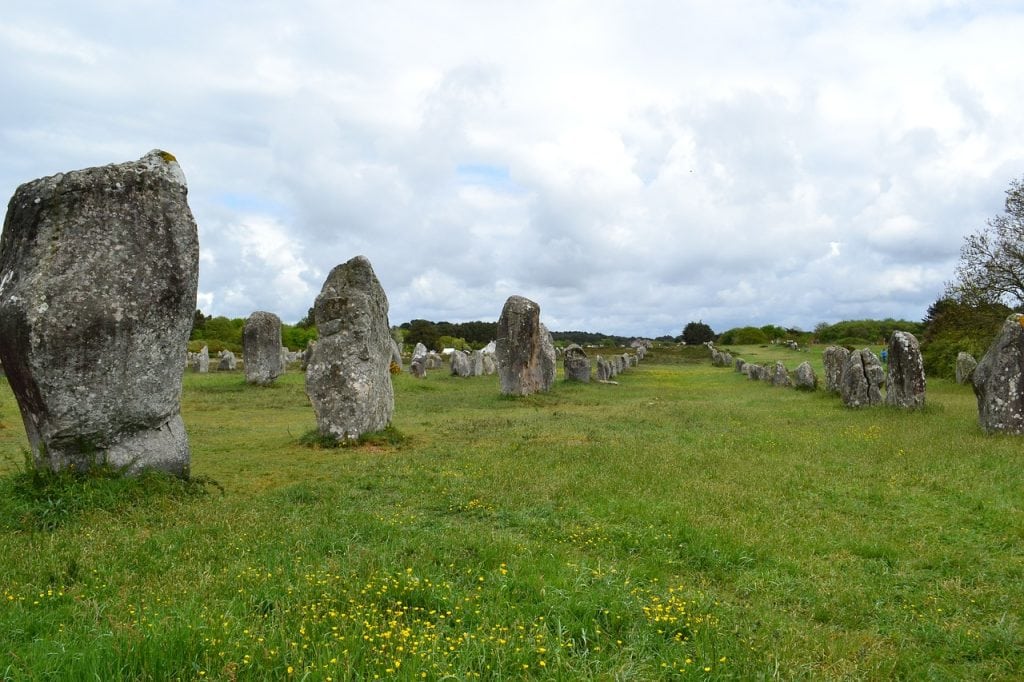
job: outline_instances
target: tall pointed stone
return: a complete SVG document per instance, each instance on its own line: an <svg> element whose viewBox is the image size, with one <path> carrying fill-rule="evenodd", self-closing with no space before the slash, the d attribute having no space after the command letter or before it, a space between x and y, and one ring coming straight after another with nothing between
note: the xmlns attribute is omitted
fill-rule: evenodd
<svg viewBox="0 0 1024 682"><path fill-rule="evenodd" d="M306 373L306 390L314 409L320 434L340 440L354 440L365 433L381 430L389 424L394 410L394 393L389 369L392 356L392 341L388 319L388 301L368 259L358 256L332 269L315 303L315 317L320 336L309 362Z"/></svg>
<svg viewBox="0 0 1024 682"><path fill-rule="evenodd" d="M155 149L138 161L74 171L32 181L19 187L10 201L0 242L0 358L20 407L36 468L83 470L103 462L133 474L149 467L187 477L191 455L180 411L184 353L195 312L198 270L198 231L187 201L187 184L175 157Z"/></svg>

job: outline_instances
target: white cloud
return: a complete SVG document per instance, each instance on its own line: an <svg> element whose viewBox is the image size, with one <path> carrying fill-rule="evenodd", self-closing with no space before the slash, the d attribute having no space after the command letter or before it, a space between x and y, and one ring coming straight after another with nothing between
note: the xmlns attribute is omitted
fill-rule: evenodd
<svg viewBox="0 0 1024 682"><path fill-rule="evenodd" d="M201 229L201 306L206 313L242 316L262 307L293 321L305 315L329 269L359 253L369 257L390 298L392 319L496 319L506 296L516 293L537 299L548 325L624 333L675 334L693 318L716 328L771 323L805 327L851 317L921 317L952 273L962 238L1000 210L1008 180L1024 175L1024 84L1014 71L1024 12L1013 3L975 4L918 0L911 3L696 2L586 3L324 3L311 0L285 6L263 2L195 7L150 2L142 12L116 2L81 9L26 3L9 8L0 31L4 107L0 112L0 183L11 192L22 181L63 170L136 158L155 146L174 151L189 178L190 202Z"/></svg>

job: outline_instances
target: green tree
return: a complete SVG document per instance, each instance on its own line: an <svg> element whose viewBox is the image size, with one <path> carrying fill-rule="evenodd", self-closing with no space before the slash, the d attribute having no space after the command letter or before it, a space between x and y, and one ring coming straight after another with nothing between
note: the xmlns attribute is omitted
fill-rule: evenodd
<svg viewBox="0 0 1024 682"><path fill-rule="evenodd" d="M927 376L951 378L955 375L955 363L958 353L967 352L980 360L998 333L1004 321L1012 312L1010 308L1000 303L984 303L970 304L951 298L941 298L929 307L924 323L925 328L921 340L921 350Z"/></svg>
<svg viewBox="0 0 1024 682"><path fill-rule="evenodd" d="M690 321L684 328L682 333L683 339L688 345L692 345L704 343L715 340L715 334L711 327L701 321Z"/></svg>
<svg viewBox="0 0 1024 682"><path fill-rule="evenodd" d="M719 342L723 344L746 345L755 345L768 343L770 339L761 328L747 326L728 330L719 336Z"/></svg>
<svg viewBox="0 0 1024 682"><path fill-rule="evenodd" d="M1006 196L1004 213L989 220L986 228L966 237L960 253L960 260L955 272L955 280L946 286L946 296L969 305L979 305L999 303L1015 306L1024 305L1024 178L1011 181Z"/></svg>

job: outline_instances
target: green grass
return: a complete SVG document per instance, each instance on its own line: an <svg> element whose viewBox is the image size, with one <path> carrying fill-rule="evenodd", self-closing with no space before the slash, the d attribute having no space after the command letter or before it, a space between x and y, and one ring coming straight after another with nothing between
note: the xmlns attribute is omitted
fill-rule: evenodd
<svg viewBox="0 0 1024 682"><path fill-rule="evenodd" d="M1024 471L1020 438L981 434L970 387L930 380L927 408L914 413L882 408L847 410L834 396L774 388L708 362L700 353L657 350L647 361L617 377L618 385L556 383L551 393L515 399L499 396L496 377L460 379L438 370L421 381L397 375L394 427L356 447L322 448L308 442L316 423L299 374L290 372L271 388L248 387L239 373L186 374L182 413L191 438L195 482L55 477L44 480L24 472L25 436L8 388L0 396L0 679L519 679L1018 679L1024 676ZM754 346L729 349L752 363L782 359L791 369L807 358L821 372L820 353Z"/></svg>

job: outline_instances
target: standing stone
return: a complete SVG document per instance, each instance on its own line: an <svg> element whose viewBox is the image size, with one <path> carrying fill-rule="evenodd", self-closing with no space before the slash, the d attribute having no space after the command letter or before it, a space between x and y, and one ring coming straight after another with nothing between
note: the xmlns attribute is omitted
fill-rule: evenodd
<svg viewBox="0 0 1024 682"><path fill-rule="evenodd" d="M301 370L304 372L307 370L309 362L312 356L313 351L316 344L316 340L310 340L307 344L306 349L302 353L300 363Z"/></svg>
<svg viewBox="0 0 1024 682"><path fill-rule="evenodd" d="M366 433L384 429L390 422L394 409L394 395L390 371L392 347L388 317L388 301L369 261L361 255L331 270L313 306L320 337L311 357L306 376L306 391L315 410L319 433L340 440L353 440Z"/></svg>
<svg viewBox="0 0 1024 682"><path fill-rule="evenodd" d="M611 371L609 363L600 355L596 355L596 380L599 382L603 382L611 380Z"/></svg>
<svg viewBox="0 0 1024 682"><path fill-rule="evenodd" d="M409 369L411 375L416 378L425 378L427 366L427 350L424 344L418 342L414 347Z"/></svg>
<svg viewBox="0 0 1024 682"><path fill-rule="evenodd" d="M788 372L782 361L776 361L773 372L770 377L770 385L777 387L788 387L792 386L792 382Z"/></svg>
<svg viewBox="0 0 1024 682"><path fill-rule="evenodd" d="M281 350L282 331L280 319L275 314L263 311L257 311L252 313L246 321L243 328L243 348L244 366L247 383L264 386L270 384L284 372Z"/></svg>
<svg viewBox="0 0 1024 682"><path fill-rule="evenodd" d="M450 356L450 371L451 375L465 378L472 375L472 364L468 354L460 350L453 350Z"/></svg>
<svg viewBox="0 0 1024 682"><path fill-rule="evenodd" d="M482 350L476 350L469 355L470 371L470 376L483 376L484 372L484 364L483 359L484 355Z"/></svg>
<svg viewBox="0 0 1024 682"><path fill-rule="evenodd" d="M816 390L818 385L818 378L814 370L809 362L805 361L794 370L793 381L794 387L799 390L810 391Z"/></svg>
<svg viewBox="0 0 1024 682"><path fill-rule="evenodd" d="M487 344L483 349L484 354L494 355L496 351L496 341L493 340Z"/></svg>
<svg viewBox="0 0 1024 682"><path fill-rule="evenodd" d="M489 353L483 353L482 357L483 369L484 374L489 376L494 375L497 371L497 366L493 354Z"/></svg>
<svg viewBox="0 0 1024 682"><path fill-rule="evenodd" d="M233 352L225 349L219 353L218 371L232 371L236 369L236 359Z"/></svg>
<svg viewBox="0 0 1024 682"><path fill-rule="evenodd" d="M973 356L965 352L959 352L956 359L955 371L956 383L963 384L971 380L972 375L978 363Z"/></svg>
<svg viewBox="0 0 1024 682"><path fill-rule="evenodd" d="M840 393L842 374L848 362L850 355L850 351L845 348L837 346L829 346L823 352L822 358L824 367L825 379L825 391L832 393Z"/></svg>
<svg viewBox="0 0 1024 682"><path fill-rule="evenodd" d="M428 354L428 351L425 345L421 342L417 342L413 350L411 359L414 361L418 359L424 360Z"/></svg>
<svg viewBox="0 0 1024 682"><path fill-rule="evenodd" d="M199 373L208 373L209 369L210 359L208 346L204 345L200 351L196 356L194 367L195 371Z"/></svg>
<svg viewBox="0 0 1024 682"><path fill-rule="evenodd" d="M521 296L511 296L506 301L498 321L497 330L496 352L501 394L506 395L516 395L523 396L550 390L555 376L555 352L550 333L540 321L540 309L538 304Z"/></svg>
<svg viewBox="0 0 1024 682"><path fill-rule="evenodd" d="M390 337L390 343L391 355L390 362L398 366L398 371L403 370L403 362L400 347L393 337Z"/></svg>
<svg viewBox="0 0 1024 682"><path fill-rule="evenodd" d="M881 388L884 384L884 370L878 358L868 349L851 352L842 374L840 390L841 399L846 407L857 408L882 404Z"/></svg>
<svg viewBox="0 0 1024 682"><path fill-rule="evenodd" d="M571 344L565 350L563 357L563 368L565 381L577 381L585 383L589 383L591 366L590 361L585 351L578 344Z"/></svg>
<svg viewBox="0 0 1024 682"><path fill-rule="evenodd" d="M638 361L642 361L646 354L646 346L641 345L636 348L636 354Z"/></svg>
<svg viewBox="0 0 1024 682"><path fill-rule="evenodd" d="M916 337L910 333L896 330L891 336L888 346L888 376L886 382L885 404L907 409L915 409L925 405L926 382L923 360Z"/></svg>
<svg viewBox="0 0 1024 682"><path fill-rule="evenodd" d="M96 464L109 464L131 475L152 468L188 477L191 452L179 410L184 367L180 361L189 336L196 305L198 269L198 231L187 201L185 175L172 155L155 149L138 161L59 174L20 185L10 201L0 241L0 357L21 412L36 469L83 471Z"/></svg>
<svg viewBox="0 0 1024 682"><path fill-rule="evenodd" d="M971 380L977 400L980 427L987 433L1001 432L1015 434L1024 434L1024 315L1014 314L1008 317L995 340L975 368Z"/></svg>
<svg viewBox="0 0 1024 682"><path fill-rule="evenodd" d="M739 373L743 373L743 369L746 364L745 360L741 358L736 358L734 362L734 367L735 371Z"/></svg>

